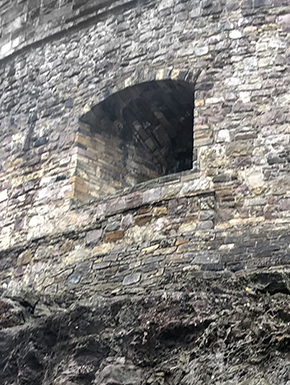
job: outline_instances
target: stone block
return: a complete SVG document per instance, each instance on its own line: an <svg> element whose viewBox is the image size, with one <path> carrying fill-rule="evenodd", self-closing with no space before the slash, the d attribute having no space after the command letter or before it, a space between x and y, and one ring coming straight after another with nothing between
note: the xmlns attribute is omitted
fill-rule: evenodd
<svg viewBox="0 0 290 385"><path fill-rule="evenodd" d="M218 253L213 251L200 251L198 252L189 252L184 254L184 257L187 259L192 259L191 263L194 264L216 264L220 262L220 257Z"/></svg>
<svg viewBox="0 0 290 385"><path fill-rule="evenodd" d="M7 189L0 192L0 202L2 202L8 199L8 194Z"/></svg>
<svg viewBox="0 0 290 385"><path fill-rule="evenodd" d="M205 102L204 99L195 99L194 104L195 102L195 107L198 108L196 107L200 107L204 106Z"/></svg>
<svg viewBox="0 0 290 385"><path fill-rule="evenodd" d="M254 0L254 8L259 8L264 6L267 5L267 1L265 0Z"/></svg>
<svg viewBox="0 0 290 385"><path fill-rule="evenodd" d="M213 210L203 210L205 211L201 211L199 216L199 220L202 221L213 220L215 217L215 211Z"/></svg>
<svg viewBox="0 0 290 385"><path fill-rule="evenodd" d="M111 264L111 262L109 261L102 261L98 262L95 262L93 265L92 269L94 270L98 270L107 269Z"/></svg>
<svg viewBox="0 0 290 385"><path fill-rule="evenodd" d="M178 183L176 184L172 184L174 185L169 184L165 186L162 187L162 192L161 197L162 199L166 199L173 198L179 194L182 187L182 183Z"/></svg>
<svg viewBox="0 0 290 385"><path fill-rule="evenodd" d="M212 220L208 220L201 222L197 222L196 227L199 230L207 230L212 229L214 228L214 224Z"/></svg>
<svg viewBox="0 0 290 385"><path fill-rule="evenodd" d="M118 197L108 201L107 204L105 213L108 215L119 212L125 209L126 207L126 202L124 197Z"/></svg>
<svg viewBox="0 0 290 385"><path fill-rule="evenodd" d="M129 275L128 275L124 277L122 284L125 286L132 285L139 282L141 278L141 273L134 273Z"/></svg>
<svg viewBox="0 0 290 385"><path fill-rule="evenodd" d="M235 214L235 210L230 208L224 209L218 209L217 211L216 218L216 222L219 223L228 222L232 219L233 219Z"/></svg>
<svg viewBox="0 0 290 385"><path fill-rule="evenodd" d="M109 243L104 243L94 247L93 250L93 255L95 256L107 254L113 247L113 245Z"/></svg>
<svg viewBox="0 0 290 385"><path fill-rule="evenodd" d="M148 272L152 273L153 271L157 271L159 266L157 262L151 262L153 263L149 263L142 265L140 269L141 269L142 273L150 273Z"/></svg>
<svg viewBox="0 0 290 385"><path fill-rule="evenodd" d="M142 193L138 192L133 192L135 193L130 194L125 197L126 207L127 209L137 207L141 205L143 200L143 196Z"/></svg>
<svg viewBox="0 0 290 385"><path fill-rule="evenodd" d="M197 147L205 146L209 145L213 143L213 130L209 128L204 130L194 131L194 145L197 149Z"/></svg>
<svg viewBox="0 0 290 385"><path fill-rule="evenodd" d="M70 285L78 284L80 281L82 277L82 274L79 272L75 272L69 276L66 281L65 285L69 286Z"/></svg>
<svg viewBox="0 0 290 385"><path fill-rule="evenodd" d="M152 215L145 215L143 216L139 216L135 217L134 221L135 225L140 226L142 226L150 222L152 218Z"/></svg>
<svg viewBox="0 0 290 385"><path fill-rule="evenodd" d="M249 141L237 141L229 144L228 145L226 149L226 152L227 156L237 157L242 156L252 155L254 148L253 144Z"/></svg>
<svg viewBox="0 0 290 385"><path fill-rule="evenodd" d="M184 217L187 210L187 205L188 203L186 198L180 198L176 199L171 199L168 204L168 213L169 217Z"/></svg>
<svg viewBox="0 0 290 385"><path fill-rule="evenodd" d="M161 195L161 189L162 188L159 187L155 188L148 190L143 193L143 204L151 203L160 199Z"/></svg>
<svg viewBox="0 0 290 385"><path fill-rule="evenodd" d="M153 217L167 216L166 215L168 214L168 210L166 206L158 206L160 207L155 207L153 210Z"/></svg>
<svg viewBox="0 0 290 385"><path fill-rule="evenodd" d="M77 190L73 190L72 195L72 197L80 201L88 201L90 197L88 193L79 191ZM69 197L71 197L69 193L68 196Z"/></svg>
<svg viewBox="0 0 290 385"><path fill-rule="evenodd" d="M290 198L284 198L286 199L281 199L279 202L280 209L283 211L289 211L290 213Z"/></svg>
<svg viewBox="0 0 290 385"><path fill-rule="evenodd" d="M187 239L177 239L175 243L176 246L180 246L181 245L186 244L190 241Z"/></svg>
<svg viewBox="0 0 290 385"><path fill-rule="evenodd" d="M105 228L106 233L107 232L111 232L114 231L119 230L121 225L120 221L114 220L113 222L109 222Z"/></svg>
<svg viewBox="0 0 290 385"><path fill-rule="evenodd" d="M209 47L206 45L198 47L195 48L195 55L199 57L199 56L203 56L207 54L209 51Z"/></svg>
<svg viewBox="0 0 290 385"><path fill-rule="evenodd" d="M48 141L49 140L45 137L40 137L42 138L38 138L33 144L34 147L39 147L45 145Z"/></svg>
<svg viewBox="0 0 290 385"><path fill-rule="evenodd" d="M86 243L87 245L91 245L95 244L101 239L102 233L102 229L95 229L97 230L93 230L87 233L86 238Z"/></svg>
<svg viewBox="0 0 290 385"><path fill-rule="evenodd" d="M216 141L217 143L230 142L230 134L229 130L225 129L223 130L218 131L218 132L216 136Z"/></svg>
<svg viewBox="0 0 290 385"><path fill-rule="evenodd" d="M244 270L245 268L245 263L229 263L231 264L227 264L227 269L231 271L236 272L240 270Z"/></svg>
<svg viewBox="0 0 290 385"><path fill-rule="evenodd" d="M61 245L60 250L59 249L61 255L65 254L73 250L74 246L74 244L72 240L67 240Z"/></svg>
<svg viewBox="0 0 290 385"><path fill-rule="evenodd" d="M180 226L178 230L178 233L181 234L191 233L195 231L197 227L197 224L194 222L190 222L192 223L185 223Z"/></svg>
<svg viewBox="0 0 290 385"><path fill-rule="evenodd" d="M151 253L159 248L159 244L156 244L142 249L141 250L142 253Z"/></svg>
<svg viewBox="0 0 290 385"><path fill-rule="evenodd" d="M27 250L23 252L22 252L17 259L17 266L25 265L29 263L30 263L31 260L33 255L31 250Z"/></svg>
<svg viewBox="0 0 290 385"><path fill-rule="evenodd" d="M105 234L104 238L104 242L114 242L123 238L124 236L124 230L117 230Z"/></svg>
<svg viewBox="0 0 290 385"><path fill-rule="evenodd" d="M133 223L134 219L133 220L133 215L131 214L126 214L128 215L124 215L121 220L121 227L124 229L126 229L130 227Z"/></svg>
<svg viewBox="0 0 290 385"><path fill-rule="evenodd" d="M220 263L214 263L212 264L208 263L210 264L205 264L201 266L201 270L204 271L219 271L224 270L224 265Z"/></svg>
<svg viewBox="0 0 290 385"><path fill-rule="evenodd" d="M192 193L196 193L202 191L207 191L211 190L212 186L212 183L211 178L207 177L201 177L190 182L186 182L184 183L180 193L180 195L186 195Z"/></svg>
<svg viewBox="0 0 290 385"><path fill-rule="evenodd" d="M240 30L233 30L229 32L229 36L230 38L235 40L236 39L240 39L242 36L242 34Z"/></svg>
<svg viewBox="0 0 290 385"><path fill-rule="evenodd" d="M95 146L94 141L93 143L93 138L89 136L86 136L80 133L77 133L74 140L76 144L77 143L83 145L85 149L88 148L94 148Z"/></svg>
<svg viewBox="0 0 290 385"><path fill-rule="evenodd" d="M289 32L290 30L290 14L286 14L284 15L280 15L278 19L281 24L282 24L283 28L283 30Z"/></svg>

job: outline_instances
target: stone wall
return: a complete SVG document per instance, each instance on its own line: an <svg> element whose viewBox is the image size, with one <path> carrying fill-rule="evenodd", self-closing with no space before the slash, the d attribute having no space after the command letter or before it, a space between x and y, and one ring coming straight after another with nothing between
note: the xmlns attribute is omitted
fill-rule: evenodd
<svg viewBox="0 0 290 385"><path fill-rule="evenodd" d="M273 0L245 1L163 1L142 2L126 1L104 2L40 2L1 2L1 11L0 122L2 143L0 151L0 243L3 287L13 291L19 284L46 293L59 294L68 289L82 290L80 285L108 291L144 290L154 284L166 285L163 277L189 270L207 276L263 266L288 263L289 253L290 179L289 48L290 2ZM78 120L111 95L138 84L154 81L181 81L195 87L193 170L163 177L90 202L98 176L91 167L88 179L82 172L91 157L91 148L80 141L82 128ZM103 194L112 193L105 185ZM85 201L83 207L77 201Z"/></svg>
<svg viewBox="0 0 290 385"><path fill-rule="evenodd" d="M210 178L193 177L192 171L179 175L165 177L139 185L106 199L99 199L89 205L81 204L76 206L62 218L51 233L41 234L40 230L29 234L30 242L1 252L1 281L7 295L14 297L20 292L28 290L39 295L56 297L63 296L76 300L93 301L101 295L143 294L151 290L162 291L173 286L181 287L194 277L206 279L228 278L245 274L258 269L288 265L290 256L289 241L289 211L281 211L280 219L267 219L255 216L241 220L224 221ZM44 229L50 228L50 223L41 223Z"/></svg>
<svg viewBox="0 0 290 385"><path fill-rule="evenodd" d="M5 0L1 0L1 35L1 42L0 58L2 59L20 50L30 46L34 46L44 40L49 40L53 38L57 38L65 33L68 29L80 27L89 21L97 19L104 14L110 13L123 7L127 4L130 6L131 1L125 0L113 0L109 1L105 0L94 1L94 0L84 2L81 0L28 0L20 2L16 0L9 1Z"/></svg>

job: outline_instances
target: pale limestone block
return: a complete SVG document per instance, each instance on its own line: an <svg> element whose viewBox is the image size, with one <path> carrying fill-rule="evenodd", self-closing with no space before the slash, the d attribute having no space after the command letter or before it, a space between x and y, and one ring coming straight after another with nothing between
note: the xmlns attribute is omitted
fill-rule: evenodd
<svg viewBox="0 0 290 385"><path fill-rule="evenodd" d="M12 43L13 42L9 41L5 44L4 43L0 50L0 55L2 56L7 55L12 48Z"/></svg>
<svg viewBox="0 0 290 385"><path fill-rule="evenodd" d="M206 191L211 189L212 187L212 182L211 178L207 177L201 177L199 178L189 182L184 183L180 193L179 196L186 195L186 194L195 192L200 191Z"/></svg>
<svg viewBox="0 0 290 385"><path fill-rule="evenodd" d="M246 183L250 189L256 189L256 188L265 186L265 182L263 178L262 170L256 170L252 168L253 169L247 169L243 171L240 172L240 174L242 178Z"/></svg>
<svg viewBox="0 0 290 385"><path fill-rule="evenodd" d="M123 285L131 285L140 281L141 277L141 273L134 273L129 275L128 275L124 277L123 281Z"/></svg>
<svg viewBox="0 0 290 385"><path fill-rule="evenodd" d="M230 30L229 37L232 39L238 39L242 37L242 35L241 31L237 30L232 30L231 32Z"/></svg>
<svg viewBox="0 0 290 385"><path fill-rule="evenodd" d="M8 199L8 195L7 190L8 189L4 190L1 192L0 193L0 202L2 202Z"/></svg>
<svg viewBox="0 0 290 385"><path fill-rule="evenodd" d="M207 46L203 46L199 47L196 47L195 50L195 55L198 56L202 56L206 55L209 51L209 47Z"/></svg>
<svg viewBox="0 0 290 385"><path fill-rule="evenodd" d="M243 103L249 103L251 100L251 92L244 91L239 93L240 99L241 99Z"/></svg>
<svg viewBox="0 0 290 385"><path fill-rule="evenodd" d="M230 134L228 129L225 129L218 131L217 135L217 139L215 140L219 143L224 142L230 142Z"/></svg>

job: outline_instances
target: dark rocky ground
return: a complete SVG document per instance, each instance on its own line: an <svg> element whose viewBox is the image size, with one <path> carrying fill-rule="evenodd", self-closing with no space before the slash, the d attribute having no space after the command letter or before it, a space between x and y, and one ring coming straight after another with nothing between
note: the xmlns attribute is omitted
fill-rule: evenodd
<svg viewBox="0 0 290 385"><path fill-rule="evenodd" d="M218 280L189 279L185 285L179 286L176 279L162 289L143 296L100 298L93 304L74 304L68 297L35 299L35 295L27 293L20 298L6 299L3 292L0 304L0 383L4 385L49 385L87 385L91 384L114 385L178 385L201 385L205 384L226 385L290 385L290 270L284 268L250 273L245 276L222 278ZM35 317L50 311L51 315Z"/></svg>

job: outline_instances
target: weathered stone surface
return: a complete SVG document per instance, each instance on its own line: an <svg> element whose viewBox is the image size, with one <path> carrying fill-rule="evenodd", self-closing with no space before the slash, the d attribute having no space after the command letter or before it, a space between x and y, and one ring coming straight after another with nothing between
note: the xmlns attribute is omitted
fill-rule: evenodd
<svg viewBox="0 0 290 385"><path fill-rule="evenodd" d="M251 143L242 141L238 141L230 144L227 148L227 154L230 156L236 157L241 156L252 155L253 150L253 146Z"/></svg>
<svg viewBox="0 0 290 385"><path fill-rule="evenodd" d="M201 281L193 278L190 272L184 272L188 280L184 288L170 288L155 293L111 300L107 299L106 304L76 306L65 311L56 305L53 296L46 299L47 305L39 303L34 308L22 307L16 300L0 303L0 322L6 328L1 331L1 353L0 370L4 384L16 380L42 384L49 383L114 384L124 385L149 383L158 384L163 383L188 385L194 383L202 385L208 383L209 378L219 378L211 381L216 385L233 383L241 385L276 385L289 383L288 341L289 295L289 273L278 269L272 272L262 271L248 274L235 279L220 276L218 280ZM21 325L21 310L28 316L26 325ZM62 300L68 305L71 299L65 296ZM58 313L49 315L55 309Z"/></svg>
<svg viewBox="0 0 290 385"><path fill-rule="evenodd" d="M104 368L100 373L96 381L100 384L109 384L113 382L117 384L139 384L141 381L142 374L141 370L136 367L132 365L122 365L109 365Z"/></svg>
<svg viewBox="0 0 290 385"><path fill-rule="evenodd" d="M25 35L28 24L17 30L13 44L8 36L3 38L4 51L27 47L12 60L8 59L1 73L4 80L2 103L4 114L1 120L1 128L4 136L2 157L8 163L3 174L1 200L8 203L7 212L11 213L20 205L24 217L33 199L32 190L37 189L36 202L41 205L45 200L51 208L44 215L46 224L51 216L58 218L61 214L58 208L62 199L69 201L73 197L83 200L114 192L123 185L116 174L116 185L109 187L107 182L98 185L110 171L106 156L119 156L118 144L111 140L103 142L102 135L92 136L87 127L78 123L78 118L114 92L151 80L180 80L190 83L203 65L200 61L205 61L208 69L197 78L195 97L196 103L194 115L196 141L194 145L195 170L201 170L209 176L215 176L215 168L240 167L253 163L261 165L259 171L268 175L270 170L263 170L262 162L266 155L270 166L277 164L288 166L287 159L270 153L269 143L277 143L277 136L283 137L282 143L289 141L285 125L287 121L287 88L281 86L287 83L287 71L281 71L281 66L287 65L280 52L287 46L287 36L271 37L275 32L266 28L279 22L285 27L288 15L287 9L280 10L281 4L270 1L260 6L226 3L216 7L198 4L191 6L177 4L179 22L188 23L188 28L178 28L178 24L167 18L159 25L161 46L169 45L170 37L163 43L164 30L171 30L174 41L177 31L180 36L180 46L165 54L158 47L154 66L149 51L145 49L138 59L131 58L131 46L123 43L123 34L127 29L127 19L120 18L115 29L112 23L106 24L106 38L101 38L99 33L103 31L102 22L90 25L83 24L79 31L70 30L70 35L66 36L67 19L74 15L73 22L77 25L85 9L90 14L91 9L84 5L81 14L76 15L80 8L74 8L71 3L65 7L57 3L47 9L41 5L38 12L33 16L42 33L36 35L33 28ZM113 40L114 49L119 49L119 62L113 67L104 50L104 66L107 77L94 78L89 66L81 71L78 59L80 46L77 42L88 34L90 27L91 45L105 47ZM159 199L193 192L193 185L182 188L182 184L162 186L161 195L157 192L159 187L157 179L145 192L134 192L123 201L117 199L106 206L106 216L114 211ZM58 28L64 32L55 37L53 45L50 41L36 47L35 53L27 45L54 33L55 29L43 15L55 15L56 8L62 20ZM100 63L102 49L91 50L85 43L80 54L85 63ZM146 25L144 34L133 28L131 33L137 43L152 46L150 38L153 30ZM1 245L13 244L15 237L10 237L9 219L2 229ZM160 15L171 7L161 4L148 19L160 21ZM34 56L46 58L44 62L37 64L29 77L26 63L34 62ZM68 89L72 78L82 86L80 91L74 90L68 95L63 95L63 89ZM57 176L49 187L40 184L41 176L48 173ZM3 11L4 29L14 28L5 4ZM32 216L36 218L37 204L33 204L26 222L33 227L38 227L37 221L30 222ZM15 96L8 86L8 77L19 91L19 105L15 106ZM235 13L237 9L250 9L247 21L241 20ZM155 111L159 119L171 119L166 115L175 108L171 105L166 111ZM19 5L15 10L21 20L26 18L27 9ZM187 68L175 68L173 57L181 57ZM271 95L270 89L280 89L267 107L264 98ZM271 123L271 134L265 142L265 132L259 129L260 122L263 128ZM271 14L264 19L255 14L270 6ZM259 71L275 72L275 77L263 78ZM249 41L250 51L239 44L245 36ZM223 67L218 66L219 49L223 49ZM11 174L16 166L15 161L22 164L17 176ZM198 142L198 137L207 134L211 142ZM39 97L39 107L37 111L34 105L34 91ZM152 11L149 5L143 5L141 15ZM277 60L272 63L266 52L272 52ZM128 71L119 71L120 63L126 64ZM92 165L96 158L95 150L102 164ZM108 6L102 3L96 7L100 12ZM55 63L54 67L57 71L49 73L50 63ZM212 17L218 8L219 21ZM117 120L111 122L114 127L121 127ZM127 11L133 18L134 6ZM42 141L38 147L32 147L38 140ZM15 180L12 187L5 180ZM25 89L34 90L29 97ZM20 155L25 143L25 156ZM62 156L56 161L60 148ZM146 63L150 63L151 72L146 67ZM47 231L55 227L51 222ZM29 236L36 236L36 228ZM95 89L100 89L99 95L95 95ZM191 48L193 35L196 42ZM259 33L257 39L251 31ZM257 31L257 19L261 28ZM53 124L53 119L58 119L57 124ZM193 16L196 23L190 23ZM27 117L25 111L32 111ZM167 135L159 136L160 141ZM23 223L20 231L27 226ZM253 150L249 144L250 138Z"/></svg>
<svg viewBox="0 0 290 385"><path fill-rule="evenodd" d="M124 236L124 231L122 230L117 230L105 234L104 241L107 242L115 241L123 238Z"/></svg>
<svg viewBox="0 0 290 385"><path fill-rule="evenodd" d="M287 352L289 341L289 227L290 223L289 180L289 26L290 4L288 0L222 1L99 1L13 1L1 1L0 12L0 127L1 136L0 159L0 307L1 342L0 377L4 384L138 384L263 384L280 385L289 382ZM273 273L281 265L280 274ZM190 128L185 136L184 125Z"/></svg>
<svg viewBox="0 0 290 385"><path fill-rule="evenodd" d="M25 251L19 255L18 259L17 260L17 265L19 266L28 264L31 260L32 259L32 255L33 255L31 250L27 250Z"/></svg>
<svg viewBox="0 0 290 385"><path fill-rule="evenodd" d="M123 285L125 285L125 286L134 284L140 281L141 277L141 274L139 273L135 273L128 275L124 277L123 281Z"/></svg>
<svg viewBox="0 0 290 385"><path fill-rule="evenodd" d="M94 244L98 242L101 237L102 233L102 230L100 229L96 230L94 230L87 233L86 238L86 243L89 244Z"/></svg>

